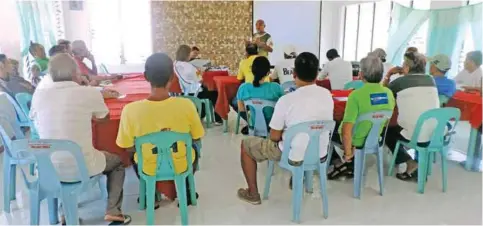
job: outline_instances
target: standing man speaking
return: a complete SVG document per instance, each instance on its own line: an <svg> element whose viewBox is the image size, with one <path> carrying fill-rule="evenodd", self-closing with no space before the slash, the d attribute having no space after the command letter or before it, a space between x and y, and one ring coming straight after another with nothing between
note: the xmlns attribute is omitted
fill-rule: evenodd
<svg viewBox="0 0 483 226"><path fill-rule="evenodd" d="M259 19L260 20L257 20L255 25L257 33L256 32L253 36L253 43L255 43L258 47L258 55L267 57L268 58L269 53L273 52L273 44L270 33L265 32L265 23L263 20Z"/></svg>

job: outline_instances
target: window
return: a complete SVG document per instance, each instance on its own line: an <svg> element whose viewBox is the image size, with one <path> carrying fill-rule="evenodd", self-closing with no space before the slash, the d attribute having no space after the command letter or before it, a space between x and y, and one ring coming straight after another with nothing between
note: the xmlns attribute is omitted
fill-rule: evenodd
<svg viewBox="0 0 483 226"><path fill-rule="evenodd" d="M467 27L465 37L463 41L463 47L461 51L458 67L458 71L460 71L464 69L464 63L466 56L467 53L474 50L474 41L473 39L471 27ZM470 0L465 4L468 5L475 4L483 2L483 0Z"/></svg>
<svg viewBox="0 0 483 226"><path fill-rule="evenodd" d="M373 31L374 7L375 3L364 3L359 6L360 13L359 11L359 21L358 38L357 45L356 60L359 60L366 56L372 50L371 47Z"/></svg>
<svg viewBox="0 0 483 226"><path fill-rule="evenodd" d="M126 1L88 0L88 6L90 17L90 21L92 49L98 63L111 64L142 63L152 52L150 8L150 0Z"/></svg>
<svg viewBox="0 0 483 226"><path fill-rule="evenodd" d="M343 51L343 58L346 60L355 60L356 58L357 40L358 29L359 7L358 5L349 5L348 7L347 5L345 12L346 12L345 23L344 41L343 46L344 44ZM352 16L347 16L347 15L351 15Z"/></svg>
<svg viewBox="0 0 483 226"><path fill-rule="evenodd" d="M408 43L408 46L412 46L417 48L419 53L425 54L426 52L426 44L428 28L428 20L426 20L421 26ZM412 2L412 6L411 7L418 9L423 9L425 10L430 9L430 0L418 0L414 1L410 1Z"/></svg>

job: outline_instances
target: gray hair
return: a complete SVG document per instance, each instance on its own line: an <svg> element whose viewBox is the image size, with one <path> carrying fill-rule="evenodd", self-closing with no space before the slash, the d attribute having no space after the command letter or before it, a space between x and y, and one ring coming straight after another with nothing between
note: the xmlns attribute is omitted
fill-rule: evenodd
<svg viewBox="0 0 483 226"><path fill-rule="evenodd" d="M384 69L383 64L380 58L376 56L372 55L370 55L360 60L360 70L365 81L369 82L370 83L379 83L383 77L383 73Z"/></svg>
<svg viewBox="0 0 483 226"><path fill-rule="evenodd" d="M409 68L408 73L413 74L424 74L426 71L426 57L423 55L419 53L415 52L406 52L404 56L404 65L408 67Z"/></svg>
<svg viewBox="0 0 483 226"><path fill-rule="evenodd" d="M480 51L472 51L467 53L467 58L473 62L476 66L477 67L481 66L482 64L482 57L483 59L482 52Z"/></svg>
<svg viewBox="0 0 483 226"><path fill-rule="evenodd" d="M66 53L60 53L55 55L50 59L48 67L48 71L54 82L69 81L73 81L74 78L79 72L78 66L74 59L68 54Z"/></svg>

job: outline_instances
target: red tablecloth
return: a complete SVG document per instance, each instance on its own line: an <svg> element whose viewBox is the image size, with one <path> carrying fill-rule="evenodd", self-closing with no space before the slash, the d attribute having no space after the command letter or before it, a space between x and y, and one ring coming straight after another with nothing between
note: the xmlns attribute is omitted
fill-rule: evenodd
<svg viewBox="0 0 483 226"><path fill-rule="evenodd" d="M117 90L122 94L126 94L126 98L114 99L105 99L105 102L110 111L110 120L105 122L94 122L92 127L93 133L93 144L96 149L110 152L119 155L125 166L128 166L132 164L129 153L124 149L117 146L116 141L119 125L121 112L124 106L129 103L147 98L150 93L150 84L145 80L143 75L130 75L121 80L114 82L114 86L107 88ZM158 182L156 186L158 191L172 199L176 198L176 193L174 183L171 181L164 181L162 182Z"/></svg>
<svg viewBox="0 0 483 226"><path fill-rule="evenodd" d="M344 114L345 108L347 101L348 100L342 100L338 98L341 98L348 97L352 90L333 90L331 92L334 99L334 112L333 116L335 121L342 121Z"/></svg>
<svg viewBox="0 0 483 226"><path fill-rule="evenodd" d="M446 105L448 107L453 107L461 109L461 120L465 121L469 121L473 128L478 129L482 124L482 97L478 94L462 92L463 91L457 91L454 96L450 99Z"/></svg>
<svg viewBox="0 0 483 226"><path fill-rule="evenodd" d="M202 77L204 86L210 91L214 91L218 88L216 88L216 84L214 80L214 77L219 76L229 76L229 75L228 71L207 71L203 73Z"/></svg>
<svg viewBox="0 0 483 226"><path fill-rule="evenodd" d="M218 98L215 107L215 112L219 114L224 120L228 120L228 114L230 110L230 102L236 95L238 88L241 84L235 76L219 76L213 78L215 82L218 93Z"/></svg>

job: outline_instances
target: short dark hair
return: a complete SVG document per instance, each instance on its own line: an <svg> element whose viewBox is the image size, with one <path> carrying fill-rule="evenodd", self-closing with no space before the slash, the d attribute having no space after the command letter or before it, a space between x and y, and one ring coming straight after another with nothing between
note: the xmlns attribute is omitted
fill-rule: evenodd
<svg viewBox="0 0 483 226"><path fill-rule="evenodd" d="M64 39L59 39L57 44L60 45L69 45L72 43L68 40Z"/></svg>
<svg viewBox="0 0 483 226"><path fill-rule="evenodd" d="M34 55L34 52L37 47L41 46L41 44L37 43L35 43L31 41L30 43L29 50L30 54Z"/></svg>
<svg viewBox="0 0 483 226"><path fill-rule="evenodd" d="M57 53L61 53L65 51L66 49L65 45L61 44L57 45L55 45L49 49L49 56L51 57L57 54Z"/></svg>
<svg viewBox="0 0 483 226"><path fill-rule="evenodd" d="M258 47L257 45L253 43L248 43L250 44L247 44L245 49L247 54L250 55L257 55L258 53Z"/></svg>
<svg viewBox="0 0 483 226"><path fill-rule="evenodd" d="M308 82L313 82L317 77L318 72L319 68L319 61L315 55L309 52L304 52L300 54L299 54L295 60L294 66L295 65L294 71L296 74L297 78L303 81Z"/></svg>
<svg viewBox="0 0 483 226"><path fill-rule="evenodd" d="M337 51L336 49L331 49L327 51L326 56L329 60L332 60L336 58L340 57L340 56Z"/></svg>
<svg viewBox="0 0 483 226"><path fill-rule="evenodd" d="M254 59L251 70L254 76L253 84L255 87L259 87L260 85L260 81L264 79L268 74L270 71L270 63L268 59L266 57L262 56L259 56Z"/></svg>
<svg viewBox="0 0 483 226"><path fill-rule="evenodd" d="M167 54L163 53L155 53L148 57L145 64L145 70L144 74L146 79L150 83L152 87L161 88L165 88L174 73L173 64L172 60Z"/></svg>
<svg viewBox="0 0 483 226"><path fill-rule="evenodd" d="M191 50L192 51L200 51L200 50L197 46L193 46Z"/></svg>
<svg viewBox="0 0 483 226"><path fill-rule="evenodd" d="M8 59L6 55L4 54L0 54L0 61L1 63L5 63Z"/></svg>

